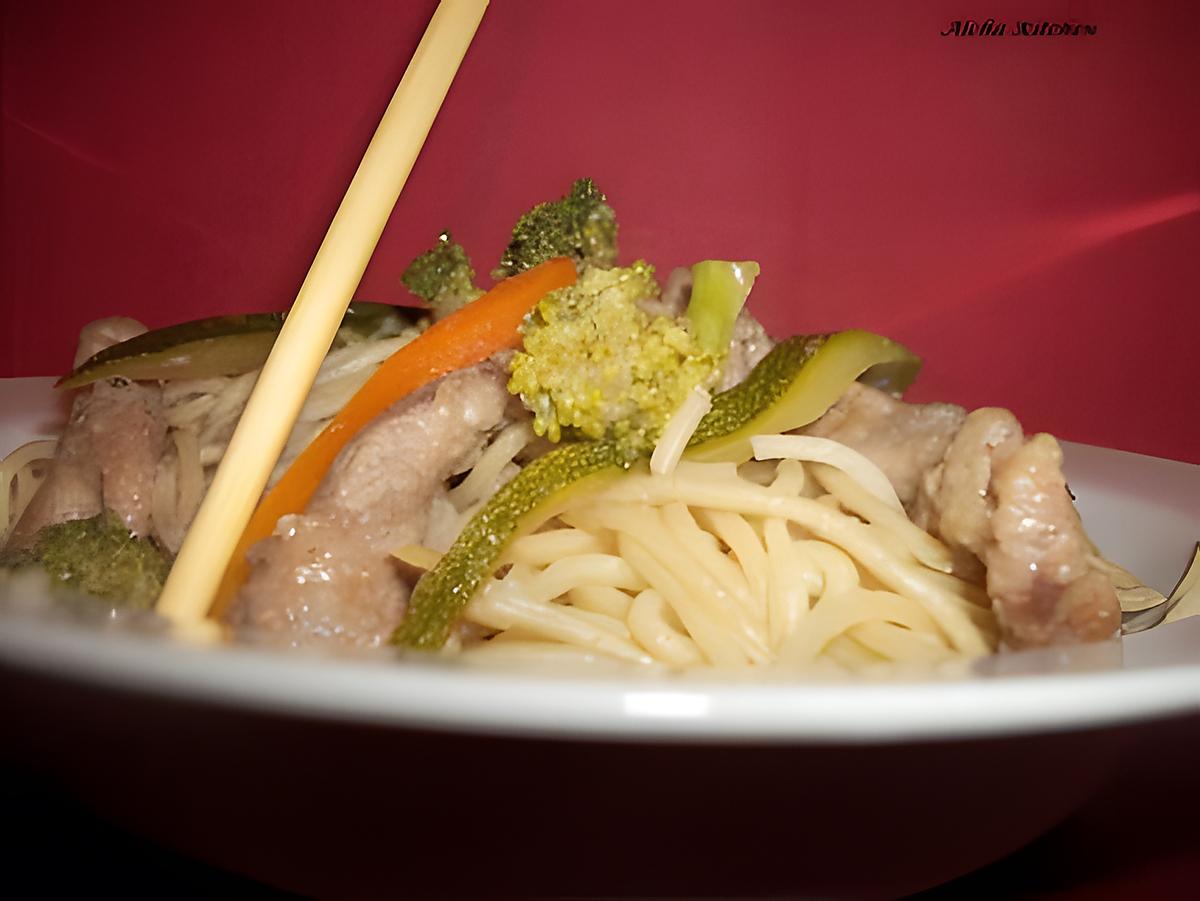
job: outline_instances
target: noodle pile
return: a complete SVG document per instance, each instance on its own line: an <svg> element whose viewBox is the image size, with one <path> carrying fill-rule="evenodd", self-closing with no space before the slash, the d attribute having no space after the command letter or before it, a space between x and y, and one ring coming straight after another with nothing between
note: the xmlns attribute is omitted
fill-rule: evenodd
<svg viewBox="0 0 1200 901"><path fill-rule="evenodd" d="M793 435L755 438L758 455L821 457L834 463L785 459L742 464L681 462L670 473L654 474L643 466L511 544L498 569L467 607L464 618L492 635L486 642L462 642L464 653L518 658L605 657L670 667L816 666L857 671L895 663L932 664L991 653L998 643L998 628L985 590L950 574L950 550L910 522L901 509L844 470L861 471L861 460L846 448L823 440L818 452Z"/></svg>

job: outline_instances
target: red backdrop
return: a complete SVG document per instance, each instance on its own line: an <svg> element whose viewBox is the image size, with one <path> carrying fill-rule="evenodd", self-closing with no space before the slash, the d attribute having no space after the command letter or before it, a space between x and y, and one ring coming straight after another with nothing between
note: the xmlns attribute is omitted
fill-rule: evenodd
<svg viewBox="0 0 1200 901"><path fill-rule="evenodd" d="M707 256L759 259L764 271L751 304L777 333L861 325L906 341L927 359L915 396L1012 407L1032 428L1095 443L1200 462L1200 419L1192 392L1200 287L1200 21L1190 3L1041 2L562 2L494 0L358 292L361 298L402 301L398 272L449 225L486 272L494 264L515 214L587 173L608 192L622 222L623 258L644 256L666 268ZM243 0L167 4L145 0L95 3L44 0L5 6L3 53L3 358L0 375L49 374L68 366L76 329L89 318L123 312L155 325L225 311L282 308L294 295L358 159L435 5L431 2ZM951 21L988 15L1007 25L1024 20L1095 24L1096 35L1074 37L942 37Z"/></svg>

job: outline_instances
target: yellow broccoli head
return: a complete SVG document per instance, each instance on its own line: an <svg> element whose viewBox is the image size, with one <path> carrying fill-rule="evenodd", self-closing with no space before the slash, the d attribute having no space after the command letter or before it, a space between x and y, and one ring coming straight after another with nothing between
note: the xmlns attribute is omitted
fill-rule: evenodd
<svg viewBox="0 0 1200 901"><path fill-rule="evenodd" d="M723 355L704 350L683 323L672 318L647 314L637 303L660 294L653 267L641 260L629 268L585 268L575 285L551 293L539 303L523 325L523 349L512 357L509 392L519 395L534 415L535 432L557 442L566 430L592 439L613 438L634 455L650 449L666 423L694 386L709 384L718 374Z"/></svg>

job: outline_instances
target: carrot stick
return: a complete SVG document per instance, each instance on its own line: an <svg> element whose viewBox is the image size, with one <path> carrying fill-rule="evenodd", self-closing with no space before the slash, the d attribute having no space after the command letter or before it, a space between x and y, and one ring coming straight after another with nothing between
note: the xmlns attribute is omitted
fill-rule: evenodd
<svg viewBox="0 0 1200 901"><path fill-rule="evenodd" d="M568 258L556 258L497 284L483 296L429 327L424 333L389 357L325 428L291 464L277 484L261 500L242 535L219 588L212 614L219 617L249 573L246 553L252 545L271 534L281 516L302 512L340 450L367 424L395 402L448 373L481 362L494 353L519 344L519 324L536 303L550 291L575 283L575 266Z"/></svg>

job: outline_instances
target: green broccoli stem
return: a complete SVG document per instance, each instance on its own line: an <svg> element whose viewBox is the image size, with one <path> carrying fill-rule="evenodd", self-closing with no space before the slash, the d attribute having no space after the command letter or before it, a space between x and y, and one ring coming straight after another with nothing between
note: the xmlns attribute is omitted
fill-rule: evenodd
<svg viewBox="0 0 1200 901"><path fill-rule="evenodd" d="M538 204L522 216L513 228L512 237L493 276L499 280L526 270L554 257L567 256L574 260L580 271L587 266L607 268L615 265L617 260L617 224L614 211L606 202L606 197L589 178L576 180L568 195L558 200Z"/></svg>
<svg viewBox="0 0 1200 901"><path fill-rule="evenodd" d="M690 301L686 313L693 335L704 350L715 355L721 355L727 352L733 333L736 320L746 301L760 270L759 264L752 261L737 262L716 260L704 260L692 266L693 284Z"/></svg>

